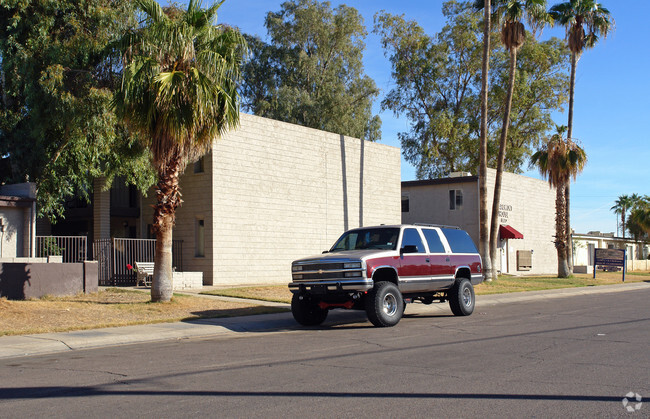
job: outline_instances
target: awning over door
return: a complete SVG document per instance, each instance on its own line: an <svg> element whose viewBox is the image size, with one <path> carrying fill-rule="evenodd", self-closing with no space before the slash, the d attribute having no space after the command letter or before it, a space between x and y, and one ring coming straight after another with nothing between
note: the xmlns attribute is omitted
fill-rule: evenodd
<svg viewBox="0 0 650 419"><path fill-rule="evenodd" d="M518 231L512 227L507 225L500 225L499 230L500 238L503 239L523 239L523 234Z"/></svg>

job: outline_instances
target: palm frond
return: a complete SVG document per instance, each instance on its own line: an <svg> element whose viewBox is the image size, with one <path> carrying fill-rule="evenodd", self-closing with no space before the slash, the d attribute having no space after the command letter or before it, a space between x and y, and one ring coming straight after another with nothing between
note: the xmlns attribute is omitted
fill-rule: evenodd
<svg viewBox="0 0 650 419"><path fill-rule="evenodd" d="M158 23L168 19L162 8L156 0L135 0L136 6L146 13L149 18L154 22Z"/></svg>

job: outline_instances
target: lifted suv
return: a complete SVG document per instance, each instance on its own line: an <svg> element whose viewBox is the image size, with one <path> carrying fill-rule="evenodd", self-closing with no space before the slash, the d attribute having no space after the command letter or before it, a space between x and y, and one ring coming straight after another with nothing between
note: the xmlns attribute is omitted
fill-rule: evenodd
<svg viewBox="0 0 650 419"><path fill-rule="evenodd" d="M372 324L379 327L395 326L400 320L407 302L419 301L425 304L449 301L452 312L459 316L471 315L476 301L473 286L483 281L481 259L472 240L466 232L455 227L427 225L404 225L356 228L345 232L330 250L319 256L297 260L292 263L292 282L288 285L293 294L292 311L295 320L302 325L317 325L324 322L330 309L339 308L365 310Z"/></svg>

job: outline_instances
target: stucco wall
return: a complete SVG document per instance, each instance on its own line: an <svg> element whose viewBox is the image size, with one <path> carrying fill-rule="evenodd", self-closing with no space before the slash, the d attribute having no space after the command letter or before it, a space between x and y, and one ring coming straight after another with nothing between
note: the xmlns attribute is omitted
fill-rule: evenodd
<svg viewBox="0 0 650 419"><path fill-rule="evenodd" d="M241 125L216 143L205 159L204 174L194 174L193 165L189 165L180 180L184 203L178 211L174 239L183 239L184 271L204 271L204 284L290 283L290 264L292 260L327 250L344 230L362 225L400 223L400 152L397 148L241 113ZM196 221L199 217L205 219L205 257L195 258ZM155 194L151 193L142 206L144 223L149 223L152 215L150 207Z"/></svg>
<svg viewBox="0 0 650 419"><path fill-rule="evenodd" d="M94 261L87 261L83 263L56 263L18 262L0 262L0 297L17 300L37 298L47 295L59 296L74 295L82 292L89 293L98 292L98 264Z"/></svg>
<svg viewBox="0 0 650 419"><path fill-rule="evenodd" d="M25 252L25 231L26 227L24 222L25 214L29 209L18 207L4 207L0 206L0 216L3 226L0 230L5 230L0 232L0 258L21 257L29 256Z"/></svg>
<svg viewBox="0 0 650 419"><path fill-rule="evenodd" d="M460 178L451 178L449 182L433 185L405 186L414 182L405 182L402 188L402 197L409 197L409 212L402 213L402 222L410 224L417 223L430 223L457 226L461 226L472 238L477 246L478 244L479 229L478 218L479 210L478 185L474 177L464 177ZM463 206L450 211L449 190L461 190L463 195Z"/></svg>
<svg viewBox="0 0 650 419"><path fill-rule="evenodd" d="M35 183L27 183L13 184L0 186L0 258L19 257L28 257L33 255L35 242L35 217L36 211L35 204L36 190Z"/></svg>

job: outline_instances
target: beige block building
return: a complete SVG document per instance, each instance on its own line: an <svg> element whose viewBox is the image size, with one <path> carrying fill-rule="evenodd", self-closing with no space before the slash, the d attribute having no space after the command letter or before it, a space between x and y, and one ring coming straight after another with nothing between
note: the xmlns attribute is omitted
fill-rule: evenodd
<svg viewBox="0 0 650 419"><path fill-rule="evenodd" d="M320 253L329 248L345 230L359 226L400 223L400 150L394 147L241 113L241 125L214 144L210 153L197 163L189 165L180 180L184 203L177 211L174 240L183 240L183 271L203 271L204 284L237 284L286 283L290 281L290 262L298 258ZM153 192L142 201L139 231L145 236L152 219Z"/></svg>
<svg viewBox="0 0 650 419"><path fill-rule="evenodd" d="M631 238L616 237L613 233L602 233L598 231L591 231L585 234L578 234L574 233L572 237L574 248L574 271L581 273L593 273L594 265L595 249L618 249L626 251L626 266L627 270L641 270L646 271L650 269L650 261L648 258L650 251L648 244L643 241L638 242Z"/></svg>
<svg viewBox="0 0 650 419"><path fill-rule="evenodd" d="M503 178L499 213L500 233L499 248L496 266L501 272L511 274L557 274L557 253L554 245L555 225L555 189L549 187L548 182L511 173L504 173ZM479 231L479 200L478 177L464 172L442 179L402 182L402 223L428 223L459 226L468 232L478 247ZM488 206L491 215L496 170L488 169L487 177L488 191Z"/></svg>

